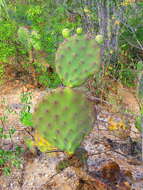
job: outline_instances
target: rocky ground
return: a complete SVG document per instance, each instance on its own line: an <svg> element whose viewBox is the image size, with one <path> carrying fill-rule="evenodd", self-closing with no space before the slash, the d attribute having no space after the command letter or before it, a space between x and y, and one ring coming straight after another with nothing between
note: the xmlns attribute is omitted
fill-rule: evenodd
<svg viewBox="0 0 143 190"><path fill-rule="evenodd" d="M125 136L125 131L119 131L122 133L116 133L108 130L109 121L112 116L115 120L121 116L111 113L99 104L95 106L97 113L95 116L96 120L95 125L89 136L85 138L84 143L83 141L82 146L86 151L87 159L87 163L81 166L76 158L71 158L71 164L66 168L61 171L57 172L56 168L58 163L68 157L63 153L40 153L29 151L24 143L24 139L28 134L25 129L27 128L21 124L18 117L18 114L14 115L10 115L7 124L7 128L11 126L15 127L17 131L14 136L11 143L10 141L6 142L8 149L10 143L16 144L25 147L25 152L19 169L14 168L10 176L0 175L0 190L72 190L93 190L91 189L100 190L139 190L143 190L143 165L141 161L141 153L140 136L134 125L134 119L132 116L126 115L127 119L124 118L125 121L130 119L130 133L128 129ZM33 107L42 97L47 91L32 88L32 86L23 86L18 80L14 83L7 85L7 88L2 87L0 100L5 99L8 105L18 113L22 108L22 104L20 101L20 94L24 91L31 90L33 99L32 98ZM1 104L0 111L1 116L4 113L5 105Z"/></svg>

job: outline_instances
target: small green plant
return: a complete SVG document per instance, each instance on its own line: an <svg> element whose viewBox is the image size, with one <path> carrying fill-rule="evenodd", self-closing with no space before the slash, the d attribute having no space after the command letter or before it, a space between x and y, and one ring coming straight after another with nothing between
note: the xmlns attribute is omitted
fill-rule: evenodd
<svg viewBox="0 0 143 190"><path fill-rule="evenodd" d="M40 35L35 31L34 30L30 32L30 31L23 27L20 27L18 31L18 33L19 41L24 45L28 52L29 56L29 64L27 64L27 68L31 69L30 68L32 65L34 73L32 73L32 76L34 76L34 80L37 80L39 84L41 84L46 87L53 88L57 87L61 82L58 76L54 71L52 72L48 72L48 70L46 66L47 65L47 61L46 58L44 59L41 58L38 52L39 51L41 50L41 44Z"/></svg>
<svg viewBox="0 0 143 190"><path fill-rule="evenodd" d="M23 107L21 111L20 112L20 119L21 123L25 125L26 126L31 126L33 125L32 118L31 108L32 102L31 103L32 97L32 93L30 92L23 92L21 95L21 103L23 103Z"/></svg>
<svg viewBox="0 0 143 190"><path fill-rule="evenodd" d="M4 175L10 175L11 171L13 167L19 168L21 164L22 159L21 156L24 150L22 147L18 146L13 144L13 140L12 140L14 133L15 135L16 129L12 127L8 128L6 126L6 122L7 124L9 114L14 114L13 110L8 107L7 107L3 114L0 118L0 167ZM8 147L3 143L6 139L9 140L9 144ZM5 101L2 102L5 103Z"/></svg>
<svg viewBox="0 0 143 190"><path fill-rule="evenodd" d="M33 47L35 50L40 50L41 48L40 40L40 36L37 31L34 30L30 31L26 28L24 27L20 27L18 31L18 37L19 41L23 44L28 51L32 50Z"/></svg>
<svg viewBox="0 0 143 190"><path fill-rule="evenodd" d="M58 75L55 71L48 71L48 69L45 62L45 64L42 64L42 62L34 62L33 65L35 68L35 70L37 74L37 78L36 78L39 84L40 84L45 87L51 88L55 88L59 86L62 83Z"/></svg>
<svg viewBox="0 0 143 190"><path fill-rule="evenodd" d="M142 113L141 115L136 117L135 126L139 131L141 134L142 130Z"/></svg>
<svg viewBox="0 0 143 190"><path fill-rule="evenodd" d="M108 67L108 72L110 73L108 73L112 78L120 80L122 84L128 87L135 87L136 84L135 83L137 76L137 72L135 72L136 68L136 64L133 59L129 54L128 56L128 52L122 50L120 53L119 57L118 55L118 60L117 62L116 55L113 55L113 57L109 66Z"/></svg>
<svg viewBox="0 0 143 190"><path fill-rule="evenodd" d="M38 77L38 82L44 86L50 88L56 88L62 84L62 83L59 77L56 72L51 72L53 73L47 72L44 73L43 71L43 74Z"/></svg>
<svg viewBox="0 0 143 190"><path fill-rule="evenodd" d="M29 20L33 22L34 22L35 26L37 24L40 24L44 19L42 16L43 11L43 7L42 7L39 5L31 5L26 12L26 15L28 19Z"/></svg>
<svg viewBox="0 0 143 190"><path fill-rule="evenodd" d="M22 148L18 146L15 147L11 150L5 150L0 148L0 168L2 168L2 171L4 175L9 175L11 174L11 170L13 167L20 168L22 158L21 160L21 156L23 152L23 148Z"/></svg>
<svg viewBox="0 0 143 190"><path fill-rule="evenodd" d="M129 67L124 67L123 63L121 66L121 70L119 72L119 78L124 85L128 87L132 87L135 86L136 72L135 74L134 70Z"/></svg>

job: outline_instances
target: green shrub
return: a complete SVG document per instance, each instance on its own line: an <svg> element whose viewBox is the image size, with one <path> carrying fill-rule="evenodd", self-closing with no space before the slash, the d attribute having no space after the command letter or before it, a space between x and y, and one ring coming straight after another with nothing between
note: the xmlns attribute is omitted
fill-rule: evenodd
<svg viewBox="0 0 143 190"><path fill-rule="evenodd" d="M14 56L16 52L16 47L15 43L16 39L15 35L16 33L16 28L15 23L11 23L10 21L4 21L0 20L0 62L7 62L9 57L12 56Z"/></svg>

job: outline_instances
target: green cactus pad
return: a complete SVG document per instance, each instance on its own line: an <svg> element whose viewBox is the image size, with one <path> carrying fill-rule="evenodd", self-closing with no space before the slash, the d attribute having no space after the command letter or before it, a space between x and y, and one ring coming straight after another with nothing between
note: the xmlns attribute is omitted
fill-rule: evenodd
<svg viewBox="0 0 143 190"><path fill-rule="evenodd" d="M65 40L65 42L60 45L57 51L56 56L55 63L56 71L59 75L64 85L67 86L72 87L81 85L88 77L99 71L100 67L100 48L95 39L90 39L85 35L77 36L75 35L70 38Z"/></svg>
<svg viewBox="0 0 143 190"><path fill-rule="evenodd" d="M89 133L93 126L93 106L83 93L78 90L67 88L59 88L56 90L54 90L48 93L38 105L33 114L33 120L34 126L41 135L51 144L55 147L59 148L59 149L69 153L74 153L74 152L79 146L85 135Z"/></svg>

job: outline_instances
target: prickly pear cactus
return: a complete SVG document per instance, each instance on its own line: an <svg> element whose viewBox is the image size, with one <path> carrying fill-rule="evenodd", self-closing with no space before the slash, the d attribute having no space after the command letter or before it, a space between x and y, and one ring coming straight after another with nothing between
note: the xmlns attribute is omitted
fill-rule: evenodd
<svg viewBox="0 0 143 190"><path fill-rule="evenodd" d="M33 120L34 126L39 133L52 145L68 153L74 153L75 150L79 147L82 140L83 140L84 136L88 134L92 128L93 124L93 106L86 97L83 93L76 89L66 88L59 88L56 90L54 90L48 93L48 94L39 104L35 110L33 114Z"/></svg>
<svg viewBox="0 0 143 190"><path fill-rule="evenodd" d="M65 42L60 45L57 51L56 55L55 64L56 70L64 84L66 86L72 87L81 85L89 76L99 71L100 67L100 48L95 39L90 39L85 35L77 36L75 35L65 40Z"/></svg>

